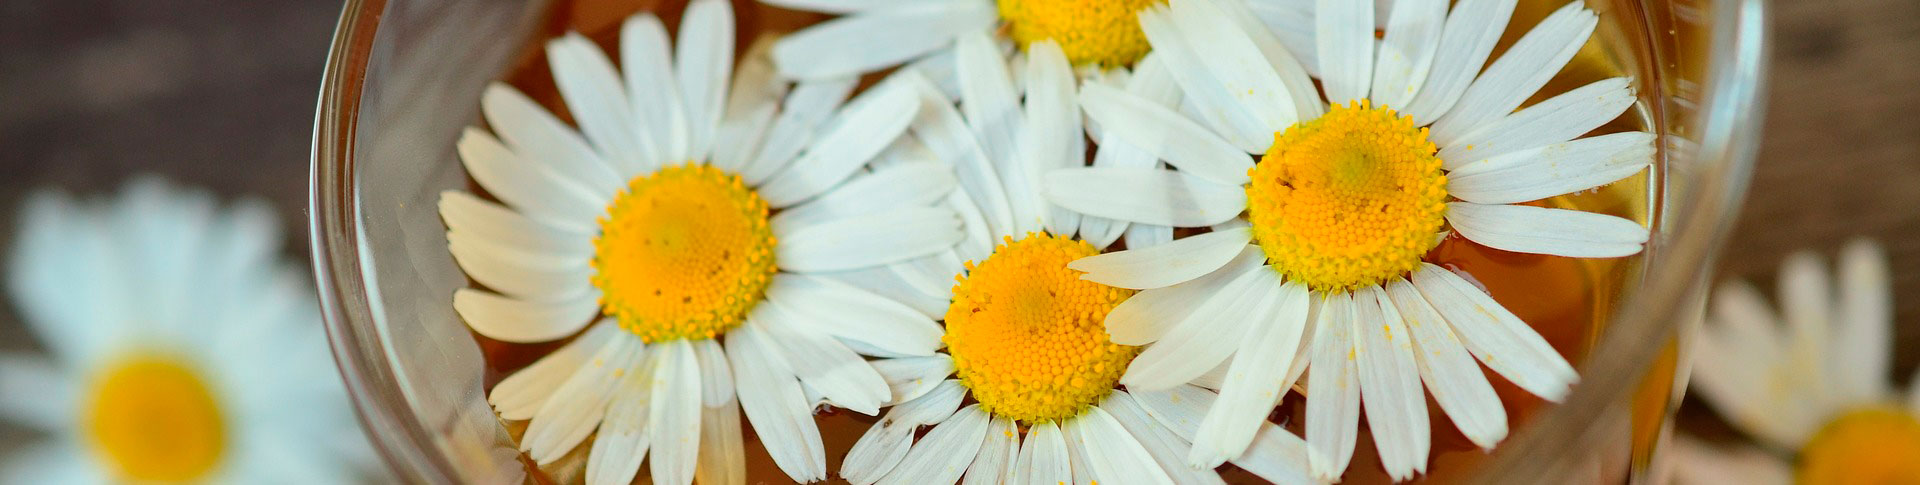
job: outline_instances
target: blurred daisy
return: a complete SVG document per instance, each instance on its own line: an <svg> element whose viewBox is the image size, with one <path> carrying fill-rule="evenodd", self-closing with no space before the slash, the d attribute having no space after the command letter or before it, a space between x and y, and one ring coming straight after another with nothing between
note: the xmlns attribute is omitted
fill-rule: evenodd
<svg viewBox="0 0 1920 485"><path fill-rule="evenodd" d="M1724 284L1715 291L1710 313L1695 350L1693 388L1719 415L1777 455L1797 457L1793 460L1755 458L1771 456L1761 450L1717 448L1690 440L1679 440L1674 466L1685 483L1721 483L1714 470L1745 469L1761 483L1920 483L1920 385L1912 385L1904 397L1890 388L1893 309L1888 267L1883 251L1871 241L1855 241L1841 252L1837 273L1831 277L1819 258L1809 253L1796 254L1783 263L1779 277L1779 312L1775 312L1752 285L1737 281Z"/></svg>
<svg viewBox="0 0 1920 485"><path fill-rule="evenodd" d="M800 30L774 47L773 59L781 74L793 79L824 79L853 76L885 69L910 61L939 81L948 77L957 40L970 35L994 33L1024 49L1040 41L1050 41L1059 46L1071 65L1098 69L1128 66L1141 59L1150 48L1135 18L1139 11L1164 0L1110 0L1093 2L1077 0L934 0L905 2L889 0L761 0L767 4L793 9L844 15L839 18ZM988 41L998 51L999 40Z"/></svg>
<svg viewBox="0 0 1920 485"><path fill-rule="evenodd" d="M1079 133L1079 117L1069 104L1075 86L1066 57L1057 45L1045 41L1032 44L1025 69L1025 127L1016 164L995 167L980 155L973 135L948 100L927 79L910 71L894 79L921 92L922 116L913 133L926 146L899 150L951 161L965 181L950 200L970 222L968 233L997 236L1004 244L980 246L980 238L969 238L955 247L969 259L943 297L946 354L877 360L873 364L892 386L888 414L856 443L843 462L841 476L855 483L992 483L1222 483L1216 472L1187 467L1182 459L1214 391L1187 385L1160 392L1133 394L1116 388L1120 375L1140 349L1110 342L1100 321L1132 292L1081 279L1067 263L1100 252L1094 245L1071 235L1086 230L1077 214L1044 204L1030 178L1042 168L1082 163L1082 150L1064 150ZM1309 482L1304 441L1275 425L1254 426L1259 439L1233 462L1255 473L1281 482ZM972 202L985 200L1016 206L1011 217ZM1002 68L990 79L1009 84ZM918 428L933 427L915 443ZM996 167L1010 176L994 177ZM961 408L969 396L977 402ZM982 68L964 63L961 70Z"/></svg>
<svg viewBox="0 0 1920 485"><path fill-rule="evenodd" d="M53 358L0 353L0 418L54 435L52 440L27 445L0 465L0 483L40 484L153 483L346 483L360 480L373 463L329 356L307 273L281 258L281 225L270 208L253 199L222 208L205 192L180 190L155 179L141 179L114 200L76 201L59 192L41 191L27 197L8 272L8 292L30 328Z"/></svg>
<svg viewBox="0 0 1920 485"><path fill-rule="evenodd" d="M1143 31L1176 81L1193 117L1133 93L1090 83L1078 96L1087 115L1107 132L1179 169L1059 168L1043 175L1047 200L1076 211L1122 221L1214 230L1159 246L1089 257L1072 264L1094 282L1145 291L1115 310L1106 323L1116 343L1148 346L1120 381L1134 389L1166 389L1232 360L1219 398L1196 437L1189 464L1210 468L1239 453L1293 380L1288 368L1310 366L1306 435L1317 475L1330 480L1344 471L1352 455L1362 405L1384 466L1398 480L1424 470L1430 448L1429 417L1421 381L1465 436L1489 449L1508 433L1505 411L1476 360L1533 394L1558 400L1578 375L1544 339L1465 277L1422 260L1450 231L1482 245L1506 251L1589 258L1638 254L1649 232L1635 220L1537 205L1534 201L1602 186L1644 171L1654 157L1650 133L1630 132L1575 139L1619 116L1635 100L1627 78L1606 79L1518 110L1585 44L1598 19L1576 1L1548 17L1481 72L1515 5L1515 0L1462 0L1449 11L1446 0L1395 1L1383 39L1376 40L1373 1L1324 0L1314 4L1317 59L1327 107L1301 63L1237 0L1175 0L1140 14ZM1231 264L1247 251L1263 252L1267 266ZM1309 351L1295 352L1312 327Z"/></svg>
<svg viewBox="0 0 1920 485"><path fill-rule="evenodd" d="M806 396L872 415L889 396L885 381L860 356L931 356L939 346L938 324L900 303L815 275L900 262L945 250L961 238L960 222L949 209L917 200L945 194L902 194L903 200L877 200L863 194L942 175L935 171L905 169L842 184L901 134L915 117L919 100L916 92L879 86L840 106L855 84L849 80L789 85L775 79L761 42L733 69L734 18L725 0L697 0L688 6L673 56L661 21L650 13L627 19L620 36L621 69L590 41L575 33L548 42L547 52L556 85L580 128L578 133L518 91L500 84L487 89L481 107L495 135L470 127L457 147L473 179L504 206L463 191L444 192L440 204L452 255L479 287L457 290L454 308L480 335L508 342L544 342L576 336L568 344L496 385L488 399L505 420L531 420L520 445L539 464L550 464L594 435L584 478L590 485L633 481L651 446L651 478L656 484L739 483L745 479L739 411L743 410L778 467L799 482L825 479L825 453Z"/></svg>

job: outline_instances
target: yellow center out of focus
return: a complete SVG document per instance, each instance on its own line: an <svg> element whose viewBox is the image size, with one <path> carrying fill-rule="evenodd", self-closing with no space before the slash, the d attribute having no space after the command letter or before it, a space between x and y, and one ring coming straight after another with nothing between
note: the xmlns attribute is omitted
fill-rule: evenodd
<svg viewBox="0 0 1920 485"><path fill-rule="evenodd" d="M984 263L968 263L967 272L959 276L946 317L946 343L961 381L989 413L1030 424L1056 421L1075 416L1108 395L1139 348L1111 343L1102 323L1107 313L1134 292L1079 279L1082 273L1066 268L1068 262L1099 253L1091 244L1037 232L1017 241L1008 238Z"/></svg>
<svg viewBox="0 0 1920 485"><path fill-rule="evenodd" d="M1000 15L1007 23L1010 36L1023 47L1033 42L1051 39L1059 44L1071 64L1109 67L1130 65L1150 52L1150 46L1138 23L1137 14L1146 7L1164 2L1164 0L999 0L998 5Z"/></svg>
<svg viewBox="0 0 1920 485"><path fill-rule="evenodd" d="M81 422L82 431L102 460L121 480L132 482L184 482L205 478L215 469L226 451L227 440L224 417L209 387L196 370L178 360L156 356L139 356L122 359L106 367L91 383Z"/></svg>
<svg viewBox="0 0 1920 485"><path fill-rule="evenodd" d="M1798 483L1811 485L1920 483L1920 419L1896 409L1870 408L1850 412L1830 422L1803 446L1796 478Z"/></svg>
<svg viewBox="0 0 1920 485"><path fill-rule="evenodd" d="M600 224L601 234L595 239L592 283L601 290L604 313L615 318L620 326L649 343L677 340L713 338L739 325L763 293L776 271L773 236L769 224L769 205L736 176L706 165L690 164L670 167L632 180L626 190L614 198Z"/></svg>
<svg viewBox="0 0 1920 485"><path fill-rule="evenodd" d="M1288 278L1322 292L1348 291L1405 275L1417 267L1424 255L1438 244L1437 234L1443 228L1447 196L1446 179L1426 128L1414 126L1412 119L1362 101L1355 105L1336 105L1320 118L1296 124L1278 134L1269 152L1248 172L1252 180L1245 190L1254 238L1275 268Z"/></svg>

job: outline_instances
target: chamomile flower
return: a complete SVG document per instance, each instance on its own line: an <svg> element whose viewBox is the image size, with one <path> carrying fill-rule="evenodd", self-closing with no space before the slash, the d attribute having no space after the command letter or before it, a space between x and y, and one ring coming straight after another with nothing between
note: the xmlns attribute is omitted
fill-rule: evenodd
<svg viewBox="0 0 1920 485"><path fill-rule="evenodd" d="M1698 338L1691 385L1702 399L1729 422L1765 447L1724 449L1687 439L1676 440L1675 475L1685 483L1722 483L1718 470L1740 469L1754 477L1752 483L1920 483L1920 373L1903 397L1890 388L1893 308L1889 272L1883 251L1873 242L1857 241L1843 249L1833 277L1818 257L1808 253L1793 255L1782 266L1779 277L1779 308L1776 312L1753 286L1737 281L1724 284L1714 292L1706 324Z"/></svg>
<svg viewBox="0 0 1920 485"><path fill-rule="evenodd" d="M353 483L378 466L360 431L327 350L309 276L292 261L282 259L281 225L270 208L254 200L222 208L206 192L179 190L155 179L140 179L110 200L78 200L46 190L28 196L9 263L7 290L31 331L49 350L52 358L0 353L0 418L51 434L53 439L28 445L0 462L0 484L170 483Z"/></svg>
<svg viewBox="0 0 1920 485"><path fill-rule="evenodd" d="M1649 232L1635 220L1537 205L1531 202L1597 187L1640 173L1651 164L1653 134L1632 132L1575 139L1619 116L1635 100L1627 78L1606 79L1518 110L1579 51L1597 24L1596 16L1576 2L1550 15L1482 71L1515 6L1515 0L1395 1L1382 39L1376 39L1373 1L1324 0L1314 4L1315 49L1324 97L1287 47L1238 0L1174 0L1140 14L1143 31L1177 83L1187 110L1101 85L1086 85L1079 98L1092 123L1179 169L1065 168L1044 175L1047 200L1074 211L1134 223L1213 229L1163 245L1088 257L1072 264L1094 282L1143 291L1114 310L1105 322L1116 343L1147 346L1120 381L1133 389L1163 389L1187 382L1219 365L1230 365L1219 398L1196 437L1189 464L1211 467L1240 452L1304 365L1309 368L1306 433L1316 474L1331 479L1345 470L1354 446L1363 405L1384 467L1397 480L1423 471L1430 450L1429 419L1422 382L1467 438L1490 449L1508 433L1505 410L1480 368L1480 362L1532 394L1558 400L1578 375L1542 337L1463 276L1422 260L1450 232L1497 250L1586 258L1622 257L1639 253ZM1257 252L1265 264L1239 264Z"/></svg>
<svg viewBox="0 0 1920 485"><path fill-rule="evenodd" d="M745 477L739 416L742 410L777 465L796 481L824 480L825 454L807 395L868 415L877 413L889 387L860 355L927 356L939 347L939 326L902 304L818 275L904 261L946 250L963 236L953 211L919 200L945 195L886 191L898 184L917 186L940 180L944 172L911 165L853 178L917 116L918 92L879 86L840 106L855 84L850 80L789 85L774 78L762 41L733 70L733 13L723 0L696 0L687 7L677 44L670 46L659 18L644 12L625 21L619 38L620 70L588 39L572 33L546 44L554 80L580 130L575 131L513 88L497 85L486 91L481 107L494 134L470 128L457 146L468 173L501 204L463 191L444 192L440 204L452 255L479 287L457 290L452 305L472 329L485 337L511 342L572 341L496 385L488 399L505 420L531 420L519 446L538 464L549 464L592 437L584 478L589 484L629 483L646 459L654 483L740 483ZM869 197L876 190L898 198Z"/></svg>
<svg viewBox="0 0 1920 485"><path fill-rule="evenodd" d="M840 475L855 483L1031 483L1222 483L1216 472L1187 467L1181 460L1214 391L1185 385L1146 394L1117 389L1118 379L1139 348L1111 343L1100 321L1133 292L1081 279L1067 263L1099 252L1095 245L1072 235L1088 233L1079 215L1042 202L1031 177L1043 168L1083 163L1083 150L1065 148L1079 135L1079 118L1070 105L1075 87L1067 58L1057 45L1044 41L1031 45L1026 67L1024 112L1015 112L1025 127L1012 165L993 165L979 151L976 133L931 82L911 71L899 78L922 93L922 117L914 128L916 143L895 148L907 159L922 157L949 161L963 180L948 200L970 221L969 233L1000 238L1001 245L982 245L981 237L961 241L950 260L967 259L949 289L925 296L941 300L947 352L931 356L882 359L873 364L891 385L893 408L855 444L844 461ZM1254 426L1259 439L1234 463L1276 481L1309 482L1304 441L1275 425ZM998 57L963 54L959 58L983 61L956 68L1009 93L1013 90ZM924 274L936 265L912 267L901 275ZM915 443L918 428L933 427ZM977 403L960 407L969 396Z"/></svg>
<svg viewBox="0 0 1920 485"><path fill-rule="evenodd" d="M765 3L786 8L844 15L838 18L797 32L774 47L773 58L782 75L798 79L830 79L878 71L910 61L937 81L948 79L957 40L969 35L994 32L998 38L990 44L997 47L1001 40L1011 41L1023 50L1040 41L1051 41L1060 48L1071 65L1100 69L1129 66L1146 55L1150 47L1134 17L1139 11L1164 0L1110 0L1093 2L1076 0L761 0Z"/></svg>

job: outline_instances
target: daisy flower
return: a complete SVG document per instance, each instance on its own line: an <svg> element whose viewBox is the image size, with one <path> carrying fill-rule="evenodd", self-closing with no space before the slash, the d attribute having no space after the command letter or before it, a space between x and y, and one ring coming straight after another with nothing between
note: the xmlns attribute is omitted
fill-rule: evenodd
<svg viewBox="0 0 1920 485"><path fill-rule="evenodd" d="M1540 206L1531 202L1601 186L1647 170L1654 153L1650 133L1630 132L1575 139L1619 116L1636 99L1625 77L1600 81L1518 110L1579 51L1597 24L1596 16L1575 1L1549 16L1482 71L1516 4L1510 0L1431 0L1394 2L1383 39L1376 40L1373 2L1328 0L1314 4L1315 42L1324 101L1302 65L1241 1L1175 0L1140 14L1143 31L1175 80L1194 117L1131 93L1089 83L1079 95L1084 111L1106 131L1179 170L1091 167L1056 169L1043 175L1046 198L1068 209L1121 221L1213 230L1166 244L1089 257L1072 264L1094 282L1143 291L1114 310L1105 322L1116 343L1148 346L1120 381L1134 389L1164 389L1229 364L1220 397L1196 436L1189 464L1207 468L1237 454L1294 380L1289 368L1310 367L1306 431L1315 472L1328 480L1344 472L1356 441L1358 418L1363 406L1382 461L1392 478L1405 479L1423 470L1430 450L1429 418L1422 382L1466 437L1489 449L1507 434L1506 412L1475 359L1529 392L1551 400L1562 397L1578 375L1545 340L1466 277L1422 260L1450 232L1496 250L1587 258L1620 257L1638 253L1649 234L1639 223L1620 217ZM1263 253L1266 265L1232 265L1249 250Z"/></svg>
<svg viewBox="0 0 1920 485"><path fill-rule="evenodd" d="M1070 107L1075 85L1066 56L1054 42L1034 43L1026 60L1024 126L1017 165L996 167L981 157L974 132L932 82L911 70L895 78L921 92L921 117L912 130L919 145L899 150L951 162L962 178L979 177L951 193L971 232L999 237L1001 245L983 245L973 237L956 246L969 259L942 297L946 352L930 356L876 360L873 364L892 386L891 410L850 449L840 475L854 483L1028 483L1222 483L1216 471L1187 468L1182 459L1214 391L1188 385L1142 394L1115 389L1121 374L1140 349L1110 342L1100 321L1133 292L1081 279L1067 263L1100 252L1093 243L1073 238L1079 215L1042 203L1031 177L1042 168L1084 163L1083 150L1065 148L1081 133L1078 113ZM1234 463L1278 482L1308 482L1304 441L1273 424L1253 426L1258 438ZM968 77L996 84L995 91L1014 92L999 56L962 54L959 69ZM974 202L1011 200L1017 217L984 209ZM915 443L918 429L933 427ZM1013 174L1006 178L995 177L995 169Z"/></svg>
<svg viewBox="0 0 1920 485"><path fill-rule="evenodd" d="M969 35L993 32L996 36L993 46L1009 40L1024 50L1039 41L1054 41L1072 65L1106 69L1132 65L1151 49L1134 17L1140 10L1164 0L1112 0L1096 1L1066 0L925 0L908 1L880 0L761 0L767 4L793 9L844 15L839 18L804 29L781 41L773 50L774 61L782 75L797 79L822 79L851 76L882 70L910 61L938 82L949 78L957 41Z"/></svg>
<svg viewBox="0 0 1920 485"><path fill-rule="evenodd" d="M825 479L825 455L808 396L871 415L889 397L886 382L861 356L931 356L939 346L939 326L902 304L818 275L900 262L946 250L963 236L953 211L921 200L945 195L892 190L940 181L942 171L914 165L855 176L917 117L918 93L880 85L841 105L854 86L851 79L790 85L774 78L764 41L750 48L740 69L733 70L734 16L725 0L696 0L688 6L674 46L656 15L639 13L621 26L619 71L600 49L580 34L566 34L545 46L555 82L579 129L578 133L518 91L500 84L487 89L480 106L494 133L471 127L457 144L461 159L475 181L500 204L463 191L446 191L439 202L452 255L479 287L457 290L453 308L481 336L508 342L572 341L500 382L487 397L504 420L531 420L519 445L537 464L550 464L595 435L587 452L586 483L629 483L649 455L654 483L741 483L745 478L739 414L743 411L777 465L797 482Z"/></svg>
<svg viewBox="0 0 1920 485"><path fill-rule="evenodd" d="M1778 280L1779 312L1774 311L1752 285L1735 280L1716 289L1695 352L1692 386L1708 405L1735 427L1766 447L1764 451L1747 447L1720 449L1688 439L1677 440L1674 466L1678 477L1687 483L1719 483L1716 470L1743 469L1760 483L1920 483L1920 373L1903 397L1890 388L1893 307L1887 259L1877 244L1858 240L1841 251L1836 275L1830 276L1821 259L1809 253L1796 254L1783 263ZM1797 457L1790 461L1775 456Z"/></svg>
<svg viewBox="0 0 1920 485"><path fill-rule="evenodd" d="M0 353L0 418L51 434L53 439L27 445L0 462L0 483L43 484L154 483L351 483L378 464L362 438L327 349L308 274L282 257L282 227L271 209L255 199L222 208L209 193L177 189L155 179L138 179L115 199L79 201L55 191L39 191L27 197L9 265L7 289L30 331L45 345L52 358Z"/></svg>

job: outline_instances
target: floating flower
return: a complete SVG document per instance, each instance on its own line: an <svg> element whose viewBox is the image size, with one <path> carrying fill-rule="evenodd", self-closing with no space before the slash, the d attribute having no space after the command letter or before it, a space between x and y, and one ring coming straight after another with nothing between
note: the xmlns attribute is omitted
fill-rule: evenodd
<svg viewBox="0 0 1920 485"><path fill-rule="evenodd" d="M1180 89L1174 103L1091 83L1079 95L1083 109L1106 133L1175 167L1178 171L1114 167L1063 168L1044 174L1046 200L1072 210L1120 221L1213 230L1166 244L1089 257L1071 264L1093 282L1142 291L1112 311L1105 322L1116 343L1147 346L1120 381L1134 390L1164 389L1190 381L1217 366L1230 365L1219 397L1196 436L1189 464L1208 468L1238 454L1305 366L1309 371L1306 434L1316 475L1330 480L1346 470L1363 406L1387 473L1400 480L1424 470L1430 448L1429 417L1422 382L1466 437L1487 449L1507 435L1506 412L1480 368L1481 363L1527 391L1551 400L1561 398L1578 376L1562 356L1534 331L1465 277L1423 259L1449 232L1499 250L1584 258L1622 257L1639 253L1649 231L1627 218L1541 206L1536 201L1601 186L1645 171L1653 159L1652 133L1632 132L1578 138L1621 115L1635 100L1627 78L1605 79L1518 110L1584 46L1598 19L1576 1L1548 17L1482 71L1515 6L1515 0L1395 1L1382 38L1376 38L1374 1L1322 0L1312 10L1321 96L1307 70L1247 4L1233 0L1174 0L1141 13L1142 30Z"/></svg>
<svg viewBox="0 0 1920 485"><path fill-rule="evenodd" d="M154 178L134 181L114 200L77 201L55 191L41 191L28 196L9 265L7 288L32 333L47 347L53 358L0 354L0 418L54 435L52 440L27 445L0 465L0 483L352 483L378 465L361 435L328 352L309 275L293 262L282 259L282 226L272 210L255 199L221 208L208 193L174 188Z"/></svg>

